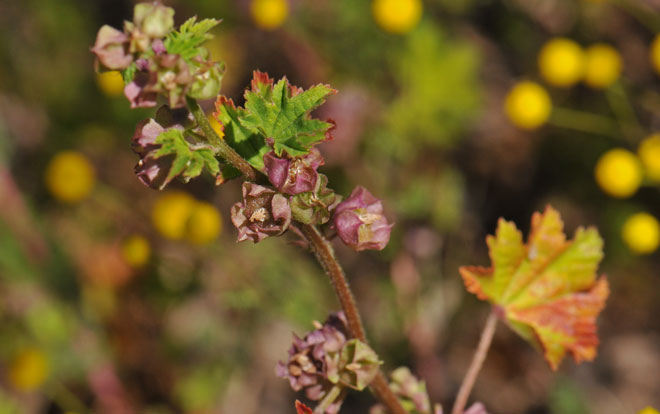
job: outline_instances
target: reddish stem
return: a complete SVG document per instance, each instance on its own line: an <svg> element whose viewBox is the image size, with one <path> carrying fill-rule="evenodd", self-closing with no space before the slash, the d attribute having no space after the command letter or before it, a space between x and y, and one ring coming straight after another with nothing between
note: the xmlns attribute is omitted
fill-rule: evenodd
<svg viewBox="0 0 660 414"><path fill-rule="evenodd" d="M358 309L344 272L341 266L335 257L334 250L330 244L315 226L307 225L302 225L301 230L308 242L317 259L331 280L342 308L347 318L349 331L353 337L358 339L364 343L368 343L365 334ZM392 414L406 414L405 410L400 404L398 399L389 387L388 381L381 370L369 386L375 394L387 407Z"/></svg>
<svg viewBox="0 0 660 414"><path fill-rule="evenodd" d="M460 388L452 410L452 414L462 414L467 403L471 391L475 383L481 368L486 357L496 329L498 318L494 311L491 311L482 332L478 347L474 355L467 373L464 378Z"/></svg>

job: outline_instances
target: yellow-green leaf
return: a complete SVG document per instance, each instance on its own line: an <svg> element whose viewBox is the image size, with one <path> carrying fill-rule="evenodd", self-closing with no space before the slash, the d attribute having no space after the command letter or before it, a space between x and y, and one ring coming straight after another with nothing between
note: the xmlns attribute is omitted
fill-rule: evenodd
<svg viewBox="0 0 660 414"><path fill-rule="evenodd" d="M595 228L578 229L573 240L567 242L559 212L548 206L544 213L535 213L527 243L523 242L522 234L513 223L500 219L495 236L488 236L487 240L491 261L491 268L464 266L459 269L467 289L481 299L491 302L514 330L524 338L541 346L548 364L556 370L567 351L578 362L595 358L598 344L595 322L597 316L602 309L609 292L607 280L603 277L597 280L597 267L603 256L602 250L603 242Z"/></svg>

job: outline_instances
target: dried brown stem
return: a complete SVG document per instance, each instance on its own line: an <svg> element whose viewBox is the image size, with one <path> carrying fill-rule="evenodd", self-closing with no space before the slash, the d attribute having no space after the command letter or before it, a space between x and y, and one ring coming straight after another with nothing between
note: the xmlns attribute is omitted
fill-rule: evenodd
<svg viewBox="0 0 660 414"><path fill-rule="evenodd" d="M478 347L473 357L472 361L460 387L459 391L452 410L452 414L462 414L467 403L471 391L475 383L480 370L486 357L495 332L498 319L495 313L491 311L482 332Z"/></svg>
<svg viewBox="0 0 660 414"><path fill-rule="evenodd" d="M308 242L315 256L331 280L342 308L347 318L350 334L364 343L368 343L366 338L359 311L343 270L335 257L334 250L330 244L315 226L307 225L302 225L301 230ZM399 402L396 396L389 387L388 382L383 373L379 372L370 385L371 389L389 410L393 414L405 414L406 412Z"/></svg>

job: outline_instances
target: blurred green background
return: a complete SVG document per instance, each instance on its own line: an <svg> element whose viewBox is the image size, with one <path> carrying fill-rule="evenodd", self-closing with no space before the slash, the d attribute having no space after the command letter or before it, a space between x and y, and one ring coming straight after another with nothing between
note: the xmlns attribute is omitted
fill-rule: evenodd
<svg viewBox="0 0 660 414"><path fill-rule="evenodd" d="M578 366L566 360L557 374L550 371L541 355L501 325L472 398L483 401L492 413L565 414L623 414L660 404L660 260L656 250L660 241L660 135L660 43L660 2L636 0L376 0L167 0L180 23L190 16L223 18L209 46L213 56L228 63L222 92L239 102L255 68L304 87L327 82L340 91L318 113L337 122L334 140L321 145L332 187L346 195L358 183L385 200L388 215L397 223L386 250L358 254L337 244L338 253L355 290L371 340L389 370L403 364L425 379L432 399L449 408L476 344L489 307L464 291L457 269L462 264L488 264L484 236L493 232L498 216L513 220L526 232L531 214L550 203L562 213L569 235L580 225L596 225L605 239L606 257L600 269L611 281L612 294L599 321L601 344L597 361ZM151 109L130 110L117 74L96 75L89 50L102 23L118 27L132 15L132 1L26 0L0 2L0 414L63 413L292 413L295 396L274 373L275 361L285 359L292 331L301 335L337 307L332 288L311 256L293 244L294 234L256 244L238 243L227 212L240 195L239 182L216 187L210 177L173 185L162 194L141 185L132 172L138 157L129 149L136 122L153 114ZM349 395L342 413L366 413L374 400L367 392ZM592 45L609 44L604 53Z"/></svg>

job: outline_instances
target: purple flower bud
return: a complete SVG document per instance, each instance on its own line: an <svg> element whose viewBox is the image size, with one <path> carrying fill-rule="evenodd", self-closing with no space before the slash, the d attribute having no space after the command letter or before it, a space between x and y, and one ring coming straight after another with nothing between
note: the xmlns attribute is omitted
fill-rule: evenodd
<svg viewBox="0 0 660 414"><path fill-rule="evenodd" d="M272 151L263 156L266 173L270 181L279 191L292 195L313 191L317 183L318 177L317 168L324 163L323 158L317 148L311 148L309 154L301 157L287 158L278 158Z"/></svg>
<svg viewBox="0 0 660 414"><path fill-rule="evenodd" d="M232 222L239 232L237 241L251 240L256 243L270 236L280 235L287 230L291 221L291 211L287 198L266 187L248 182L244 182L242 187L243 201L233 205L231 209L231 218Z"/></svg>
<svg viewBox="0 0 660 414"><path fill-rule="evenodd" d="M383 208L381 200L377 199L365 188L357 186L348 198L336 207L334 215L334 226L341 240L346 244L357 251L368 249L381 250L386 246L389 240L392 226L383 215Z"/></svg>
<svg viewBox="0 0 660 414"><path fill-rule="evenodd" d="M98 33L95 44L91 50L96 56L101 65L109 69L116 70L121 70L127 68L131 63L133 59L132 55L127 53L128 43L128 37L122 32L108 25L103 25Z"/></svg>

